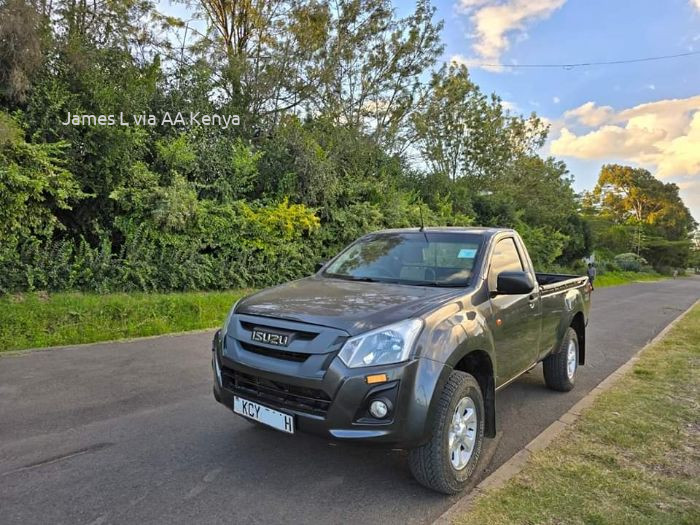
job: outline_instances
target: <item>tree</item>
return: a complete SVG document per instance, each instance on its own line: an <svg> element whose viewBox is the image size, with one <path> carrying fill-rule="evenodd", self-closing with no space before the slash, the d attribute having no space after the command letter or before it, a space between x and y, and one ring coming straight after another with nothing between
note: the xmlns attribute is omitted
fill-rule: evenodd
<svg viewBox="0 0 700 525"><path fill-rule="evenodd" d="M432 171L444 174L454 182L463 176L474 190L492 189L491 184L520 156L532 155L545 141L547 129L535 115L527 119L510 114L504 108L501 100L496 96L487 97L471 80L466 66L453 63L433 74L430 84L430 94L424 106L414 114L413 119L417 146L422 156Z"/></svg>
<svg viewBox="0 0 700 525"><path fill-rule="evenodd" d="M0 5L0 102L3 98L11 103L23 102L31 84L32 78L43 62L42 48L42 16L32 5L24 0L1 0Z"/></svg>
<svg viewBox="0 0 700 525"><path fill-rule="evenodd" d="M569 263L590 252L591 240L618 253L642 246L646 257L662 266L684 261L684 235L693 222L679 198L678 189L636 171L626 186L609 175L587 199L587 215L582 218L565 163L539 155L548 129L538 117L513 114L497 95L483 93L463 66L452 64L433 70L441 51L440 28L429 0L418 0L414 11L401 17L390 0L183 0L204 23L192 23L156 13L153 0L53 0L0 0L0 291L36 289L159 290L264 286L308 274L316 261L327 258L361 234L381 228L417 226L423 216L427 225L487 225L513 227L522 232L537 265L543 269ZM240 128L200 125L64 125L67 113L74 115L157 116L175 112L241 116Z"/></svg>
<svg viewBox="0 0 700 525"><path fill-rule="evenodd" d="M312 84L318 80L306 76L310 60L319 53L327 37L329 16L327 2L312 0L245 0L232 2L228 0L199 0L196 4L208 27L192 48L192 53L211 65L216 86L224 92L228 101L249 119L251 125L258 126L264 119L276 125L282 112L297 109L309 98Z"/></svg>
<svg viewBox="0 0 700 525"><path fill-rule="evenodd" d="M591 196L593 204L598 206L601 213L614 219L620 224L631 220L637 223L659 227L674 240L685 238L695 225L695 221L679 196L677 184L660 182L647 169L611 164L602 167L597 184L594 189Z"/></svg>
<svg viewBox="0 0 700 525"><path fill-rule="evenodd" d="M443 22L433 23L434 9L427 0L419 0L415 12L404 18L397 18L389 0L336 0L329 3L331 14L328 37L309 74L319 80L311 105L312 112L330 116L336 124L364 130L378 143L392 149L398 147L396 140L413 109L421 92L420 76L434 65L443 48L439 35Z"/></svg>
<svg viewBox="0 0 700 525"><path fill-rule="evenodd" d="M655 178L649 171L640 168L611 164L602 167L597 184L594 189L586 198L588 206L594 208L604 217L608 217L616 223L632 225L635 229L634 248L638 255L643 249L645 236L650 234L659 236L671 241L684 240L696 224L691 214L680 198L678 187L672 183L664 183Z"/></svg>

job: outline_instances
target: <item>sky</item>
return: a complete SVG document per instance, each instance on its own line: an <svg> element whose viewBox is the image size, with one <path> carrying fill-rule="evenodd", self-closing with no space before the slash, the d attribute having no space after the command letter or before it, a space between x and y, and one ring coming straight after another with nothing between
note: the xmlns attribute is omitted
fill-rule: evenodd
<svg viewBox="0 0 700 525"><path fill-rule="evenodd" d="M533 111L550 123L550 135L542 153L564 160L574 177L576 191L593 188L602 164L617 162L643 167L665 182L675 182L681 189L681 197L700 223L700 0L433 0L438 18L444 21L445 61L455 60L467 64L473 78L485 92L497 93L512 111L528 115ZM623 64L574 67L492 67L496 65L568 64L627 60L694 52L694 56ZM184 17L183 6L172 7L167 0L160 0L160 10ZM404 15L415 7L414 1L393 0L398 13Z"/></svg>
<svg viewBox="0 0 700 525"><path fill-rule="evenodd" d="M575 178L575 187L578 191L593 188L602 164L615 162L644 167L665 182L675 182L681 189L681 195L696 219L700 222L700 0L437 0L438 17L444 20L445 59L461 61L469 66L471 75L484 91L497 93L517 112L528 114L534 111L550 123L550 136L543 153L564 160ZM626 64L563 68L525 68L489 67L484 64L565 64L623 60L681 54L698 51L694 56Z"/></svg>

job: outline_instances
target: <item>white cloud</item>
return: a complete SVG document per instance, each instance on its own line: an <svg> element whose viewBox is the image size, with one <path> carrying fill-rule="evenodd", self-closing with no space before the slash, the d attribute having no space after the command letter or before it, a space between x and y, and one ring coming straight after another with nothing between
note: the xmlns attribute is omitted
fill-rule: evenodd
<svg viewBox="0 0 700 525"><path fill-rule="evenodd" d="M662 178L677 177L700 181L700 95L682 99L668 99L643 104L618 111L609 106L598 106L590 101L563 114L563 126L558 137L551 142L550 149L552 154L585 159L615 160L635 163L652 168L657 176ZM590 129L578 132L571 130L582 125Z"/></svg>
<svg viewBox="0 0 700 525"><path fill-rule="evenodd" d="M655 84L648 84L646 87L647 89L652 90L652 91L656 89L656 88Z"/></svg>
<svg viewBox="0 0 700 525"><path fill-rule="evenodd" d="M479 7L489 3L491 0L460 0L457 5L459 10L466 11L470 9L475 7Z"/></svg>
<svg viewBox="0 0 700 525"><path fill-rule="evenodd" d="M566 127L562 127L559 138L552 142L551 150L553 154L589 159L603 159L613 156L618 158L633 157L644 151L650 152L656 142L664 138L663 131L652 132L645 130L636 130L632 132L619 126L606 125L587 134L577 135Z"/></svg>
<svg viewBox="0 0 700 525"><path fill-rule="evenodd" d="M552 98L554 104L559 104L561 101L559 97L558 96L554 96L553 99Z"/></svg>
<svg viewBox="0 0 700 525"><path fill-rule="evenodd" d="M690 0L693 5L698 9L700 10L700 0Z"/></svg>
<svg viewBox="0 0 700 525"><path fill-rule="evenodd" d="M591 127L598 126L606 122L610 119L614 112L613 108L609 106L596 106L594 102L589 101L576 108L569 110L564 113L564 118L569 119L576 120L582 124Z"/></svg>
<svg viewBox="0 0 700 525"><path fill-rule="evenodd" d="M473 37L475 41L472 47L476 57L470 60L472 64L481 63L499 64L502 54L509 49L512 36L517 39L528 38L524 28L536 21L548 18L552 13L563 5L566 0L459 0L457 4L457 10L467 15L473 29ZM497 67L487 68L496 71L504 69Z"/></svg>

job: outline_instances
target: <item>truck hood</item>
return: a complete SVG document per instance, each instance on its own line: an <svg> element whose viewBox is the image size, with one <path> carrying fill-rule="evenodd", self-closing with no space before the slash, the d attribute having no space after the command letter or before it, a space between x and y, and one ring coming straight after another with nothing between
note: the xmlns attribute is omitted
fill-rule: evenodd
<svg viewBox="0 0 700 525"><path fill-rule="evenodd" d="M258 292L240 301L236 309L237 313L283 319L340 329L354 335L405 319L415 317L440 305L449 297L464 294L465 288L450 288L428 287L383 283L358 282L312 276Z"/></svg>

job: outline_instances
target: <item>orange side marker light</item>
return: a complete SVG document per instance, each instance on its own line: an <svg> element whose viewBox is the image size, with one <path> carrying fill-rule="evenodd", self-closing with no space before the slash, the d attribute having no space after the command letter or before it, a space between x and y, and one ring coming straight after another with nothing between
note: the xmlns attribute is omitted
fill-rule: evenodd
<svg viewBox="0 0 700 525"><path fill-rule="evenodd" d="M366 376L366 380L367 384L374 384L386 382L388 378L387 374L373 374L375 375L370 375Z"/></svg>

